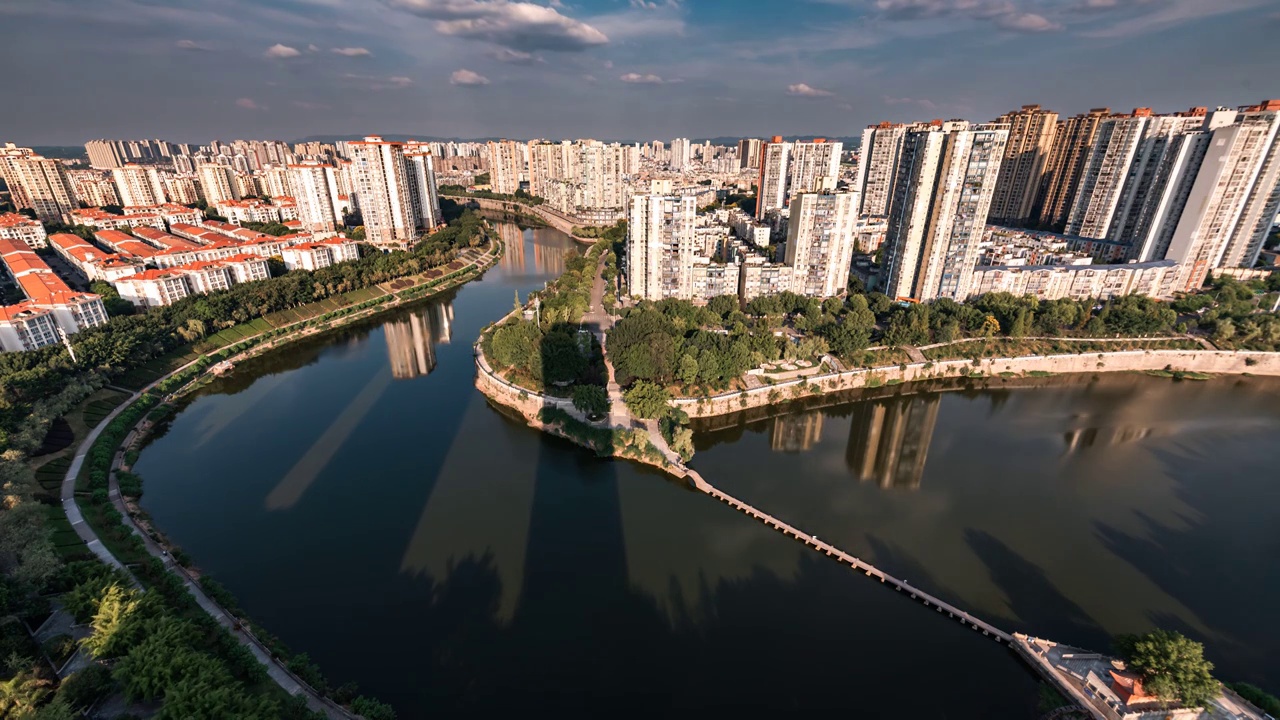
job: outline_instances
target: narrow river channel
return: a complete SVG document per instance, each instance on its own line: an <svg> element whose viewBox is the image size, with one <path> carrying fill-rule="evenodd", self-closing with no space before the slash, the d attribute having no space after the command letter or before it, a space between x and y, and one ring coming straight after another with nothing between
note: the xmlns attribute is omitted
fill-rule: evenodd
<svg viewBox="0 0 1280 720"><path fill-rule="evenodd" d="M503 223L508 252L482 279L433 299L250 362L201 391L144 450L136 467L145 480L144 510L210 575L229 587L251 618L318 662L335 685L355 679L364 691L393 703L402 718L437 717L477 710L540 708L577 717L691 709L838 710L860 717L1030 718L1036 716L1036 680L1007 649L828 560L704 496L629 463L603 461L506 418L473 389L472 344L481 328L560 272L573 240L552 229L525 230ZM1280 474L1274 470L1274 439L1280 428L1280 385L1249 378L1194 384L1127 376L1046 387L888 397L754 420L728 418L702 429L694 465L713 483L976 612L997 625L1105 650L1107 634L1166 625L1202 638L1228 677L1280 686L1280 627L1268 614L1280 585Z"/></svg>

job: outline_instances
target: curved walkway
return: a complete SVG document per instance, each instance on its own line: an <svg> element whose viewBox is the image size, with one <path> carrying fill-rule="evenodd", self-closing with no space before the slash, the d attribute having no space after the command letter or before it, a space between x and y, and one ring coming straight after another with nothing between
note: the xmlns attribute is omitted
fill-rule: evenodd
<svg viewBox="0 0 1280 720"><path fill-rule="evenodd" d="M119 492L116 471L123 454L117 447L109 476L109 496L113 504L122 514L127 527L141 538L148 553L163 562L168 570L177 574L202 609L225 628L263 664L272 680L291 695L305 697L309 709L334 720L348 720L356 717L321 695L294 675L253 636L241 628L238 620L210 598L185 570L176 565L168 554L139 529L130 515ZM95 426L81 443L63 480L60 494L64 510L76 533L101 561L124 573L135 587L142 588L141 583L110 551L84 519L75 498L75 484L90 448L110 422L146 392L165 380L166 375L133 394ZM129 444L136 436L136 430L131 430L123 445ZM198 361L193 361L172 372L180 372Z"/></svg>
<svg viewBox="0 0 1280 720"><path fill-rule="evenodd" d="M209 597L192 576L146 533L137 526L120 493L116 471L123 458L123 448L129 446L137 437L137 427L131 428L123 443L114 453L109 475L108 495L113 505L122 515L126 526L141 539L148 554L160 560L169 571L177 575L202 609L224 627L264 665L270 678L290 695L305 697L309 709L334 720L348 720L358 717L317 692L285 667L254 635L242 626L241 621ZM197 358L148 384L115 408L92 429L78 447L61 485L60 497L64 512L77 535L98 559L125 574L135 587L142 588L141 582L108 549L85 519L75 498L76 482L91 448L106 427L142 395L168 378L189 368L201 359ZM491 241L490 249L472 261L473 268L483 268L501 252L501 244ZM397 296L388 306L397 305L401 299ZM246 352L262 349L255 347Z"/></svg>

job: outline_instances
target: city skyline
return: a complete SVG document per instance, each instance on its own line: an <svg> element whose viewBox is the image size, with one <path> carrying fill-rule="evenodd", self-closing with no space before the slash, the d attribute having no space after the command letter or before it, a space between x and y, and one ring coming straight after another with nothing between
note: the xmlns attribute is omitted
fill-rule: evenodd
<svg viewBox="0 0 1280 720"><path fill-rule="evenodd" d="M280 0L259 4L236 0L170 5L137 0L107 0L87 6L60 0L17 0L0 7L9 34L3 54L12 67L40 67L41 73L15 73L11 86L38 111L11 116L5 139L35 145L70 145L97 137L164 137L180 142L231 136L288 138L374 131L442 137L595 137L610 139L821 134L850 137L872 122L962 117L985 121L1027 103L1037 103L1066 117L1097 107L1150 107L1162 113L1194 105L1235 105L1264 94L1280 53L1268 39L1280 25L1280 13L1264 0L1018 0L1013 2L942 0L814 0L798 3L729 3L680 0L590 0L542 3L471 0ZM1232 54L1204 53L1188 64L1187 47L1233 47ZM151 102L138 102L137 87L164 88Z"/></svg>

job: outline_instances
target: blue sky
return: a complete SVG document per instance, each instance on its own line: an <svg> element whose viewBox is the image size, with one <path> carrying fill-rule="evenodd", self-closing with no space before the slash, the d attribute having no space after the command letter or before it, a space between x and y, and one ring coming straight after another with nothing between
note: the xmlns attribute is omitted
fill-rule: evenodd
<svg viewBox="0 0 1280 720"><path fill-rule="evenodd" d="M628 139L786 134L854 135L869 122L957 117L981 121L1030 102L1070 115L1097 106L1173 111L1194 105L1238 105L1280 95L1280 0L529 0L1 0L0 67L6 68L6 102L0 106L0 140L28 144L72 144L96 137L156 137L191 142L248 137L290 139L314 134L405 133L436 136L581 137Z"/></svg>

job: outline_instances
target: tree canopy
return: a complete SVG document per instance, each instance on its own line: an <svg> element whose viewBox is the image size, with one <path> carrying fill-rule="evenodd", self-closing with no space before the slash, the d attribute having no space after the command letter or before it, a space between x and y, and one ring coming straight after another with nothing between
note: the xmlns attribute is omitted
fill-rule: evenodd
<svg viewBox="0 0 1280 720"><path fill-rule="evenodd" d="M1119 635L1115 639L1116 650L1125 660L1129 668L1141 676L1145 690L1154 694L1167 704L1179 704L1185 707L1205 707L1220 691L1220 685L1212 676L1213 664L1203 657L1203 645L1173 631L1159 629L1142 635Z"/></svg>

